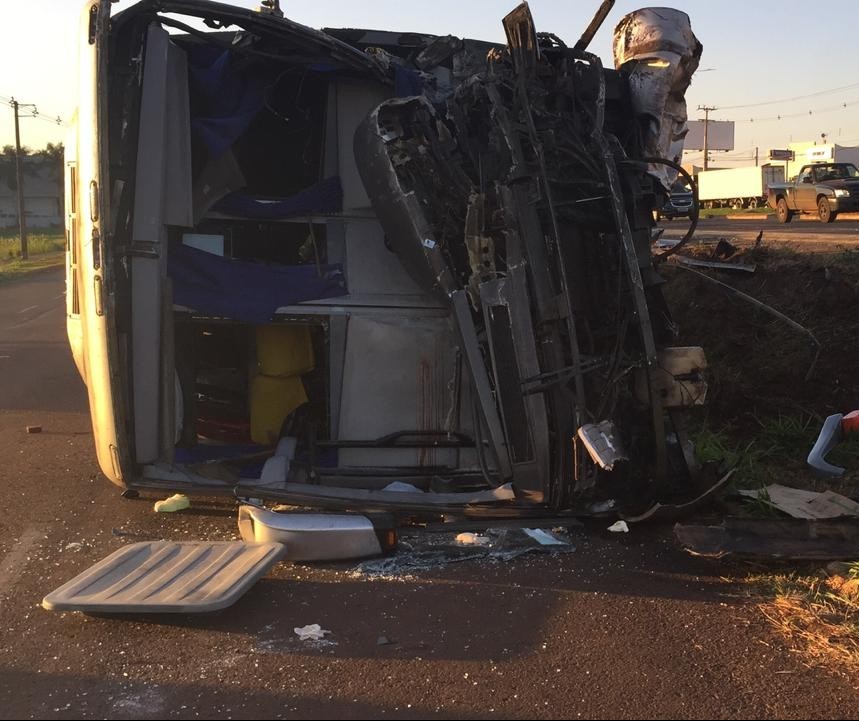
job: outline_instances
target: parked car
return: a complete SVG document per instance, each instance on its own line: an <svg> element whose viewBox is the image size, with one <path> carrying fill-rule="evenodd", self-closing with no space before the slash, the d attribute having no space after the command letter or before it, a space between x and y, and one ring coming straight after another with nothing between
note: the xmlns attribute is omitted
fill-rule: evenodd
<svg viewBox="0 0 859 721"><path fill-rule="evenodd" d="M840 212L859 212L859 171L852 163L823 163L804 166L796 178L792 183L770 185L768 196L768 205L775 210L778 222L790 223L796 213L815 213L822 223L832 223Z"/></svg>
<svg viewBox="0 0 859 721"><path fill-rule="evenodd" d="M657 221L662 218L670 220L681 217L691 218L694 205L694 196L692 190L682 182L678 181L672 187L671 191L665 204L654 213L654 217Z"/></svg>

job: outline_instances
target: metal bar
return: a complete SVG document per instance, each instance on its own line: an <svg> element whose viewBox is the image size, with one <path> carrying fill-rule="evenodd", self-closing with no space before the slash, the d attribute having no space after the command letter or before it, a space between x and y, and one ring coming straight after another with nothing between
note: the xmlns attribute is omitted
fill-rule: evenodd
<svg viewBox="0 0 859 721"><path fill-rule="evenodd" d="M484 361L480 349L465 290L456 290L451 295L451 301L463 346L464 356L473 380L480 407L489 432L490 442L496 457L499 474L505 481L512 478L512 465L498 410L493 397Z"/></svg>
<svg viewBox="0 0 859 721"><path fill-rule="evenodd" d="M602 25L615 4L615 0L604 0L585 31L573 48L577 51L585 51Z"/></svg>

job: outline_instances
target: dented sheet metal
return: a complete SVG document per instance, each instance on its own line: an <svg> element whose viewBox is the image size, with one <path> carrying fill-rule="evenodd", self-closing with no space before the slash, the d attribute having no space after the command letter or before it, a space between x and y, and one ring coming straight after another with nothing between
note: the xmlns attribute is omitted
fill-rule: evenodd
<svg viewBox="0 0 859 721"><path fill-rule="evenodd" d="M627 15L616 27L614 33L614 52L616 68L627 70L633 108L645 137L644 150L647 156L669 159L678 164L682 161L683 143L688 130L685 92L699 63L703 47L692 31L688 15L680 11L668 8L646 8ZM660 181L666 190L670 190L677 173L662 165L653 165L650 170Z"/></svg>
<svg viewBox="0 0 859 721"><path fill-rule="evenodd" d="M656 489L672 475L689 476L686 459L667 443L667 408L702 403L706 394L704 354L666 350L674 331L650 253L653 210L670 184L663 164L657 173L643 158L676 158L682 149L686 118L683 97L702 51L684 12L643 10L622 20L615 34L616 71L608 70L585 49L613 3L605 2L575 48L536 27L527 4L520 5L502 19L508 47L490 50L483 66L459 82L442 102L432 93L386 101L373 111L356 132L354 148L357 165L375 212L401 262L419 284L449 305L457 323L460 347L474 389L473 400L483 437L475 443L484 473L491 485L506 480L557 508L569 507L580 497L597 495L609 476L651 479ZM421 71L458 53L457 42L444 37L417 54Z"/></svg>

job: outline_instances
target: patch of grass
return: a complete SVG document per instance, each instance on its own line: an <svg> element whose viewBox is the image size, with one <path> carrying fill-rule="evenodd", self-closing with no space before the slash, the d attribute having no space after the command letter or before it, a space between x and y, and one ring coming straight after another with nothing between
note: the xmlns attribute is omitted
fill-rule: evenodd
<svg viewBox="0 0 859 721"><path fill-rule="evenodd" d="M779 632L798 646L800 651L809 661L854 677L859 673L859 562L848 564L830 564L825 571L764 574L751 576L747 579L759 601L760 610Z"/></svg>
<svg viewBox="0 0 859 721"><path fill-rule="evenodd" d="M763 458L786 457L802 460L813 445L819 431L819 421L810 415L785 415L779 412L778 416L763 419L755 418L761 427L761 431L756 441Z"/></svg>
<svg viewBox="0 0 859 721"><path fill-rule="evenodd" d="M693 434L692 438L698 459L703 463L717 462L726 467L732 467L736 469L732 483L737 488L759 489L768 484L769 474L763 463L765 456L754 439L743 446L733 441L726 430L715 431L705 426L698 432ZM768 506L761 503L761 511L768 511L763 515L770 515Z"/></svg>
<svg viewBox="0 0 859 721"><path fill-rule="evenodd" d="M737 432L728 425L716 431L705 422L692 436L698 458L702 463L715 462L736 468L733 484L738 489L759 490L773 483L818 490L818 483L809 474L806 464L806 458L818 435L821 423L820 419L808 413L781 413L770 417L753 417L760 430L739 440ZM844 481L854 482L853 471L859 468L859 434L844 439L828 457L831 462L849 469ZM748 499L744 506L746 513L755 517L779 515L763 500Z"/></svg>
<svg viewBox="0 0 859 721"><path fill-rule="evenodd" d="M65 250L65 236L61 230L52 230L46 233L38 233L28 234L28 255L33 256ZM0 260L13 260L20 257L20 240L17 231L11 234L8 230L0 234Z"/></svg>
<svg viewBox="0 0 859 721"><path fill-rule="evenodd" d="M28 250L29 260L23 261L20 256L20 241L17 229L5 229L0 232L0 282L12 279L33 271L62 265L64 260L65 236L62 229L52 229L47 232L28 234Z"/></svg>
<svg viewBox="0 0 859 721"><path fill-rule="evenodd" d="M850 469L859 468L859 435L853 434L844 438L834 450L828 454L827 459L830 463Z"/></svg>
<svg viewBox="0 0 859 721"><path fill-rule="evenodd" d="M39 255L33 256L28 260L24 261L19 258L11 260L0 260L0 283L14 279L26 274L34 271L63 266L65 258L64 252L55 252L51 253L43 253Z"/></svg>

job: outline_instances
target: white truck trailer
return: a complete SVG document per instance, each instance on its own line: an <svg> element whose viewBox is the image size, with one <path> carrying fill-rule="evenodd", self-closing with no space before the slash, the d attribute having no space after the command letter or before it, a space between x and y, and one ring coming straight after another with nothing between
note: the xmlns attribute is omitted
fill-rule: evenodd
<svg viewBox="0 0 859 721"><path fill-rule="evenodd" d="M767 190L770 185L785 182L784 168L779 165L768 165L703 171L698 174L697 179L700 205L707 209L722 207L745 208L756 208L766 204Z"/></svg>

